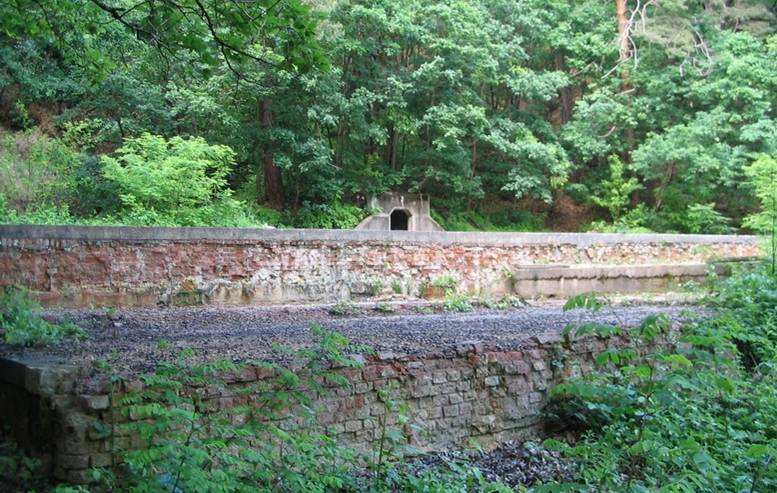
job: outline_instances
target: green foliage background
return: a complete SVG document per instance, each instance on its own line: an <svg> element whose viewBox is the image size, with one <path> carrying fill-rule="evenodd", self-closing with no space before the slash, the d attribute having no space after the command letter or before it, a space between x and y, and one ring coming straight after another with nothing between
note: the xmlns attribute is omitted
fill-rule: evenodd
<svg viewBox="0 0 777 493"><path fill-rule="evenodd" d="M527 230L550 228L587 229L634 231L726 232L738 227L760 228L759 199L766 193L747 184L757 177L744 171L755 161L774 160L777 45L774 3L760 0L625 2L632 24L628 59L619 54L617 21L613 4L591 0L499 0L495 1L365 0L242 2L148 0L144 2L56 0L45 5L29 0L13 0L0 4L0 135L0 192L3 198L3 221L204 225L273 225L347 228L359 222L367 196L392 189L430 194L439 220L450 229ZM126 180L119 186L112 163L125 158L137 139L164 138L168 143L164 159L144 162L149 175L137 174L134 181L154 196L130 204ZM229 147L231 158L204 174L194 159L191 177L162 173L154 163L177 161L182 171L190 157L177 141ZM166 196L174 189L193 191L217 169L219 185L197 201L201 213Z"/></svg>

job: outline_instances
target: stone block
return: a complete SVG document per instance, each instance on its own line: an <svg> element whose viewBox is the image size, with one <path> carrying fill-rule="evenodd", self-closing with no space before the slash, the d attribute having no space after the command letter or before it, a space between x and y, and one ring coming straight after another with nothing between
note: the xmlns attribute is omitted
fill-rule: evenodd
<svg viewBox="0 0 777 493"><path fill-rule="evenodd" d="M97 468L110 466L112 462L110 454L105 453L101 454L94 454L90 456L90 467Z"/></svg>
<svg viewBox="0 0 777 493"><path fill-rule="evenodd" d="M110 404L110 400L108 395L82 395L81 398L82 407L86 410L103 410L108 409Z"/></svg>
<svg viewBox="0 0 777 493"><path fill-rule="evenodd" d="M446 418L451 417L455 417L459 415L459 406L457 405L451 405L443 407L443 414Z"/></svg>
<svg viewBox="0 0 777 493"><path fill-rule="evenodd" d="M363 428L363 424L361 420L351 420L345 422L345 431L348 432L355 432L360 430Z"/></svg>
<svg viewBox="0 0 777 493"><path fill-rule="evenodd" d="M464 400L461 394L451 394L447 397L449 397L449 402L452 404L458 404L463 402Z"/></svg>
<svg viewBox="0 0 777 493"><path fill-rule="evenodd" d="M74 455L70 454L62 454L57 457L57 465L67 470L78 469L87 469L89 466L89 456L85 454Z"/></svg>
<svg viewBox="0 0 777 493"><path fill-rule="evenodd" d="M499 385L500 383L500 377L496 375L492 375L487 377L484 379L484 384L489 387L495 387Z"/></svg>
<svg viewBox="0 0 777 493"><path fill-rule="evenodd" d="M512 361L504 364L505 373L509 375L519 374L526 374L530 372L532 368L526 362L522 361Z"/></svg>

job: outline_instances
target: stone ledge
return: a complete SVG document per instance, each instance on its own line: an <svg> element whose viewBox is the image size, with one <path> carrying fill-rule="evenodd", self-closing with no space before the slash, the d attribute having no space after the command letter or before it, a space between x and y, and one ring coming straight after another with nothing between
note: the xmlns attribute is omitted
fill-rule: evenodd
<svg viewBox="0 0 777 493"><path fill-rule="evenodd" d="M640 278L679 277L701 277L706 275L711 265L704 263L687 263L683 264L647 264L625 265L560 265L552 264L539 266L535 265L518 266L512 275L515 280L544 280L565 278L570 279L589 279Z"/></svg>
<svg viewBox="0 0 777 493"><path fill-rule="evenodd" d="M0 225L0 240L27 240L31 239L101 241L150 241L279 242L315 241L338 242L372 242L404 244L428 244L485 246L506 245L571 245L580 246L618 244L653 244L670 243L704 245L724 243L757 244L759 237L750 235L649 234L597 233L516 233L488 232L428 232L349 230L299 229L215 228L201 228L82 226Z"/></svg>

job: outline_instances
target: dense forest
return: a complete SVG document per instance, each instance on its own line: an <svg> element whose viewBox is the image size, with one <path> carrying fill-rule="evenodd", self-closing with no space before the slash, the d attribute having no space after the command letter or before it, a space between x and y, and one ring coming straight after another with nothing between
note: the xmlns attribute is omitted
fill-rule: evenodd
<svg viewBox="0 0 777 493"><path fill-rule="evenodd" d="M769 229L760 207L774 207L777 142L777 25L773 0L452 0L267 0L226 2L217 0L0 0L0 221L5 222L326 227L351 228L366 214L366 197L389 190L429 194L436 219L448 229L662 231L709 233Z"/></svg>

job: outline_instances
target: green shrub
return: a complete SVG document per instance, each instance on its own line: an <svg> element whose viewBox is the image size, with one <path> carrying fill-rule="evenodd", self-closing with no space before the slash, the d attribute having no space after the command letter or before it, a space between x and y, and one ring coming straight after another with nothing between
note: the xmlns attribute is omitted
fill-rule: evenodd
<svg viewBox="0 0 777 493"><path fill-rule="evenodd" d="M777 160L774 156L762 155L745 169L747 175L761 206L761 211L747 217L744 224L748 227L763 233L772 234L777 223Z"/></svg>
<svg viewBox="0 0 777 493"><path fill-rule="evenodd" d="M694 234L728 234L733 232L733 228L729 225L731 220L715 210L715 203L707 204L693 204L689 205L684 213L677 215L675 222L678 224L681 231Z"/></svg>
<svg viewBox="0 0 777 493"><path fill-rule="evenodd" d="M773 351L777 334L774 330L775 303L773 282L759 274L730 281L711 301L718 309L716 316L690 323L683 328L677 345L650 347L658 336L668 337L669 320L660 315L648 317L640 326L632 329L598 324L571 326L565 331L567 337L593 335L606 342L613 337L630 339L629 347L621 349L612 344L594 357L598 369L587 376L568 379L551 390L551 402L547 409L549 422L583 434L571 444L549 439L545 445L563 452L568 458L577 462L579 474L576 483L544 486L550 490L579 491L731 491L768 492L777 489L777 443L774 431L777 427L777 363ZM750 365L740 349L742 337L760 349L759 361ZM576 298L569 308L607 309L605 305L591 296Z"/></svg>
<svg viewBox="0 0 777 493"><path fill-rule="evenodd" d="M712 285L712 293L705 300L706 304L721 311L728 330L728 335L736 344L745 367L751 369L762 363L777 362L777 276L770 275L765 268L758 268L752 271L739 273L727 279L719 280Z"/></svg>
<svg viewBox="0 0 777 493"><path fill-rule="evenodd" d="M31 224L60 225L75 224L77 221L70 213L67 206L58 206L47 203L42 203L30 205L25 211L19 212L9 207L7 201L4 196L0 193L0 224Z"/></svg>
<svg viewBox="0 0 777 493"><path fill-rule="evenodd" d="M383 288L383 282L379 279L374 279L370 284L369 289L370 287L370 293L373 297L378 295L382 292Z"/></svg>
<svg viewBox="0 0 777 493"><path fill-rule="evenodd" d="M81 160L79 154L57 139L48 137L36 128L18 133L0 134L0 194L5 197L7 209L16 211L23 216L27 210L66 207L68 202L74 195L75 171Z"/></svg>
<svg viewBox="0 0 777 493"><path fill-rule="evenodd" d="M639 204L638 206L622 214L617 220L612 223L608 223L603 221L593 221L586 229L590 231L603 232L632 233L646 233L652 231L651 227L655 219L655 213L643 204Z"/></svg>
<svg viewBox="0 0 777 493"><path fill-rule="evenodd" d="M452 212L445 216L433 209L431 213L433 219L446 231L498 231L509 232L538 231L544 229L544 216L525 211L511 209L510 207L500 205L496 210L488 212L468 211Z"/></svg>
<svg viewBox="0 0 777 493"><path fill-rule="evenodd" d="M40 461L27 456L23 452L14 442L0 441L0 484L4 485L7 491L45 491L48 485L45 479L45 474Z"/></svg>
<svg viewBox="0 0 777 493"><path fill-rule="evenodd" d="M506 295L497 300L489 298L485 298L478 300L480 304L489 309L500 310L506 310L516 308L521 308L526 306L527 302L521 298L511 295Z"/></svg>
<svg viewBox="0 0 777 493"><path fill-rule="evenodd" d="M770 236L769 246L771 258L771 269L772 275L777 275L777 160L774 156L761 155L745 170L750 182L761 205L761 211L746 217L743 225Z"/></svg>
<svg viewBox="0 0 777 493"><path fill-rule="evenodd" d="M366 212L362 209L354 205L346 204L339 202L334 202L330 204L313 204L306 202L293 218L292 222L295 227L304 228L331 229L354 229L366 216Z"/></svg>
<svg viewBox="0 0 777 493"><path fill-rule="evenodd" d="M229 147L209 144L202 138L187 138L175 137L169 140L159 136L144 134L139 137L126 139L121 147L111 156L102 157L104 176L116 185L122 205L116 215L106 217L107 222L138 225L191 226L229 226L236 227L256 225L256 220L250 216L250 209L243 203L234 199L227 185L226 179L234 163L234 153Z"/></svg>
<svg viewBox="0 0 777 493"><path fill-rule="evenodd" d="M617 221L630 202L631 194L642 187L635 177L625 178L625 166L618 156L609 156L609 179L602 180L595 195L590 198L597 205L606 209L609 213L612 220Z"/></svg>
<svg viewBox="0 0 777 493"><path fill-rule="evenodd" d="M86 338L88 334L74 324L70 323L55 324L47 321L39 316L40 305L31 299L27 291L14 287L4 287L0 296L0 326L4 333L4 343L15 346L32 346L55 345L59 343L64 339L70 339L81 340Z"/></svg>
<svg viewBox="0 0 777 493"><path fill-rule="evenodd" d="M458 289L458 280L451 275L444 275L436 278L432 281L431 285L437 288L443 289L446 294L455 293Z"/></svg>
<svg viewBox="0 0 777 493"><path fill-rule="evenodd" d="M385 303L379 303L375 306L375 310L380 313L387 314L393 313L396 311L394 307L389 304Z"/></svg>
<svg viewBox="0 0 777 493"><path fill-rule="evenodd" d="M443 304L444 311L457 312L469 312L473 310L473 306L471 301L467 295L454 293L446 294Z"/></svg>
<svg viewBox="0 0 777 493"><path fill-rule="evenodd" d="M359 314L360 312L359 308L355 304L349 300L342 300L329 308L329 313L333 315L340 316L351 316Z"/></svg>

